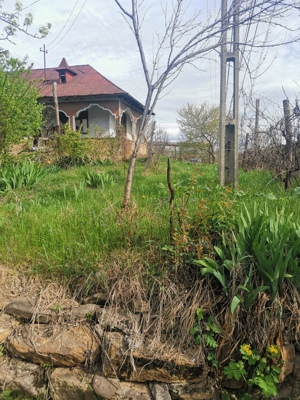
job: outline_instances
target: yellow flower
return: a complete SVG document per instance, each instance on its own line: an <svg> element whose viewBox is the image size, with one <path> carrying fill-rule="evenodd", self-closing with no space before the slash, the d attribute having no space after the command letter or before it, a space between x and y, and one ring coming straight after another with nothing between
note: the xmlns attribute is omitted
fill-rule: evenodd
<svg viewBox="0 0 300 400"><path fill-rule="evenodd" d="M241 346L241 349L249 356L251 356L253 353L249 344L245 344Z"/></svg>
<svg viewBox="0 0 300 400"><path fill-rule="evenodd" d="M144 198L147 196L143 195L140 197Z"/></svg>
<svg viewBox="0 0 300 400"><path fill-rule="evenodd" d="M279 352L278 347L274 345L272 345L268 347L268 351L273 355L277 355Z"/></svg>

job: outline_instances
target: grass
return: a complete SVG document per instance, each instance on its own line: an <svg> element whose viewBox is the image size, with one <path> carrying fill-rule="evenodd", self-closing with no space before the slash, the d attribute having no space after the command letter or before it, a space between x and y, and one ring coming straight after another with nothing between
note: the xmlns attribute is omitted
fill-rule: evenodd
<svg viewBox="0 0 300 400"><path fill-rule="evenodd" d="M26 265L29 269L54 276L58 274L69 276L80 271L84 274L96 270L101 260L109 259L111 252L135 251L146 253L154 243L161 248L169 243L169 194L166 179L166 160L162 160L154 169L145 173L143 163L138 163L132 194L132 207L127 213L121 212L121 206L127 165L99 165L62 170L50 168L44 180L31 189L24 188L8 192L1 197L0 210L0 251L2 263L13 265ZM191 220L199 211L199 200L211 206L222 200L222 196L217 190L217 167L213 165L195 165L172 160L172 184L175 189L175 206L177 211L186 208L186 213ZM294 212L295 218L299 218L299 211L294 197L284 191L278 182L274 181L268 173L260 171L240 172L239 179L240 185L239 190L230 192L229 196L232 209L229 214L234 217L235 212L242 208L244 202L250 209L255 202L261 204L268 202L270 209L285 208L288 213ZM116 185L108 185L94 189L87 186L83 181L87 170L97 173L114 175Z"/></svg>
<svg viewBox="0 0 300 400"><path fill-rule="evenodd" d="M196 332L204 330L209 321L215 321L220 329L214 336L216 344L212 355L221 367L235 356L234 350L238 344L251 343L262 355L266 347L280 336L282 327L296 336L294 315L300 308L299 282L283 276L286 270L280 272L280 291L276 286L271 294L258 272L258 264L266 269L271 262L266 250L277 226L278 236L277 241L292 260L292 274L297 277L300 251L286 248L281 232L297 243L300 234L297 222L300 216L298 190L294 187L288 192L266 171L239 171L239 190L218 186L218 170L216 165L196 165L171 159L171 181L176 193L173 214L173 235L170 241L170 218L169 193L166 179L167 159L162 159L151 171L144 172L144 163L138 162L132 194L131 207L127 210L121 210L127 163L86 166L64 170L49 168L48 174L34 187L17 189L3 193L0 199L0 262L48 278L66 282L72 296L80 301L85 295L101 291L108 293L111 307L132 312L132 304L144 302L150 311L143 314L143 334L158 344L168 343L180 350L194 349L196 358L202 362L202 356L212 349L203 342L195 347L195 339L190 329L196 325ZM245 230L237 230L237 223L246 208L250 214L255 209L259 210L257 221L263 220L271 233L266 236L245 219ZM114 177L114 185L102 183L95 189L86 184L84 177L101 174ZM201 310L203 320L195 321L196 310ZM284 223L278 225L273 217L280 215ZM259 260L265 255L265 260L255 264L256 252ZM254 255L244 246L257 250ZM222 369L215 372L222 377ZM283 260L278 257L278 268ZM235 229L235 241L231 230ZM267 209L265 217L260 215Z"/></svg>

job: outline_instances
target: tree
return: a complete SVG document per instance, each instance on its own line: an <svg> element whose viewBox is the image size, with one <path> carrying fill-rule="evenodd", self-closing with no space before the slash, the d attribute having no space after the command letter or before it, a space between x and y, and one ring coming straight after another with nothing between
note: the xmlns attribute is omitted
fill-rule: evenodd
<svg viewBox="0 0 300 400"><path fill-rule="evenodd" d="M201 11L191 12L186 5L192 3L187 0L174 0L165 4L162 14L165 28L161 36L157 34L157 49L150 53L154 55L150 62L145 49L145 41L149 36L149 32L143 35L142 26L151 5L147 2L148 8L144 7L144 0L131 0L130 9L126 9L122 4L122 0L114 0L127 21L134 35L139 52L147 88L144 110L139 130L136 136L134 149L130 160L124 193L123 208L129 207L134 173L139 149L146 127L153 113L158 100L163 91L175 80L186 64L193 63L196 59L207 56L211 51L219 48L224 30L231 30L237 20L240 26L245 28L244 40L242 44L244 49L248 47L257 48L282 45L299 39L300 22L298 18L290 27L286 22L286 18L293 16L293 12L298 15L299 9L299 0L284 1L280 0L259 1L247 0L242 1L233 0L225 17L227 24L222 24L221 10L217 10L216 16L210 15L204 15ZM261 41L261 28L265 24L268 31L272 25L275 31L274 36L270 35L268 41ZM238 15L239 18L231 18Z"/></svg>
<svg viewBox="0 0 300 400"><path fill-rule="evenodd" d="M31 33L29 30L33 22L33 15L30 13L26 14L22 20L22 11L23 9L21 1L17 0L15 3L13 12L8 12L3 9L4 0L0 0L0 26L2 33L0 33L0 41L8 41L13 42L13 37L16 36L17 32L23 33L31 37L36 38L42 38L46 36L51 26L49 23L44 26L41 26L36 33ZM4 48L0 47L0 55L8 55L8 52Z"/></svg>
<svg viewBox="0 0 300 400"><path fill-rule="evenodd" d="M15 59L11 59L0 63L0 150L1 154L6 153L10 144L16 143L24 136L34 136L40 133L42 121L42 113L43 105L37 103L39 95L32 82L27 78L30 71L25 65L26 64Z"/></svg>
<svg viewBox="0 0 300 400"><path fill-rule="evenodd" d="M211 105L205 102L200 105L192 104L188 103L177 111L179 117L177 121L181 130L181 141L185 143L196 147L207 148L209 162L215 163L215 148L218 142L219 126L219 107Z"/></svg>

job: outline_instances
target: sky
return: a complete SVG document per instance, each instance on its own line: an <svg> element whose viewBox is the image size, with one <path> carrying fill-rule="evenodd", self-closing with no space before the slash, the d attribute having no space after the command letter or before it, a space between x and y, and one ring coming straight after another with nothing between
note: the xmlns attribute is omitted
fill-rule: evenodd
<svg viewBox="0 0 300 400"><path fill-rule="evenodd" d="M41 50L44 44L47 51L45 64L49 67L57 67L64 56L69 65L89 64L107 78L141 102L145 103L146 85L135 39L119 9L113 0L39 0L22 0L23 14L30 12L35 17L30 32L36 31L40 25L50 22L52 26L49 34L46 38L39 40L31 38L23 34L18 34L13 44L6 42L1 44L10 51L12 56L20 58L28 56L28 61L33 64L33 68L44 68L44 55ZM282 100L288 97L293 103L300 93L299 63L300 57L300 43L270 49L264 52L252 51L250 66L254 70L260 58L265 60L258 72L254 87L250 87L249 77L244 66L241 70L240 80L243 84L243 90L252 96L254 104L257 97L261 99L261 107L271 113L282 109ZM207 58L198 60L192 65L187 65L158 102L155 110L157 125L167 130L169 140L176 140L180 134L177 122L177 110L188 103L201 103L205 101L215 105L219 105L219 81L220 69L218 52L214 51ZM143 39L150 64L153 56L158 32L162 32L164 22L160 0L146 0L143 6L147 13L144 23ZM209 13L213 15L218 12L221 0L190 0L190 11L202 9L202 19L208 18ZM6 11L13 7L13 0L5 0L2 7ZM282 22L292 26L299 15L292 15L289 20ZM124 7L129 9L130 0L120 0ZM171 0L163 3L171 6ZM275 31L275 35L281 35L279 31Z"/></svg>

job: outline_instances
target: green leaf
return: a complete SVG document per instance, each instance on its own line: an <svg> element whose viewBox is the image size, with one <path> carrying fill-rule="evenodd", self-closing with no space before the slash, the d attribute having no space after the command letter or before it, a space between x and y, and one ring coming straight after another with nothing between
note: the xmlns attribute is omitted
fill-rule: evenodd
<svg viewBox="0 0 300 400"><path fill-rule="evenodd" d="M236 295L235 295L232 300L231 303L230 309L232 314L234 313L238 305L239 305L242 300L240 296Z"/></svg>
<svg viewBox="0 0 300 400"><path fill-rule="evenodd" d="M238 361L240 362L230 362L228 366L225 366L223 371L225 376L229 379L231 379L233 378L237 380L240 380L240 378L246 376L247 373L244 367L242 360Z"/></svg>

